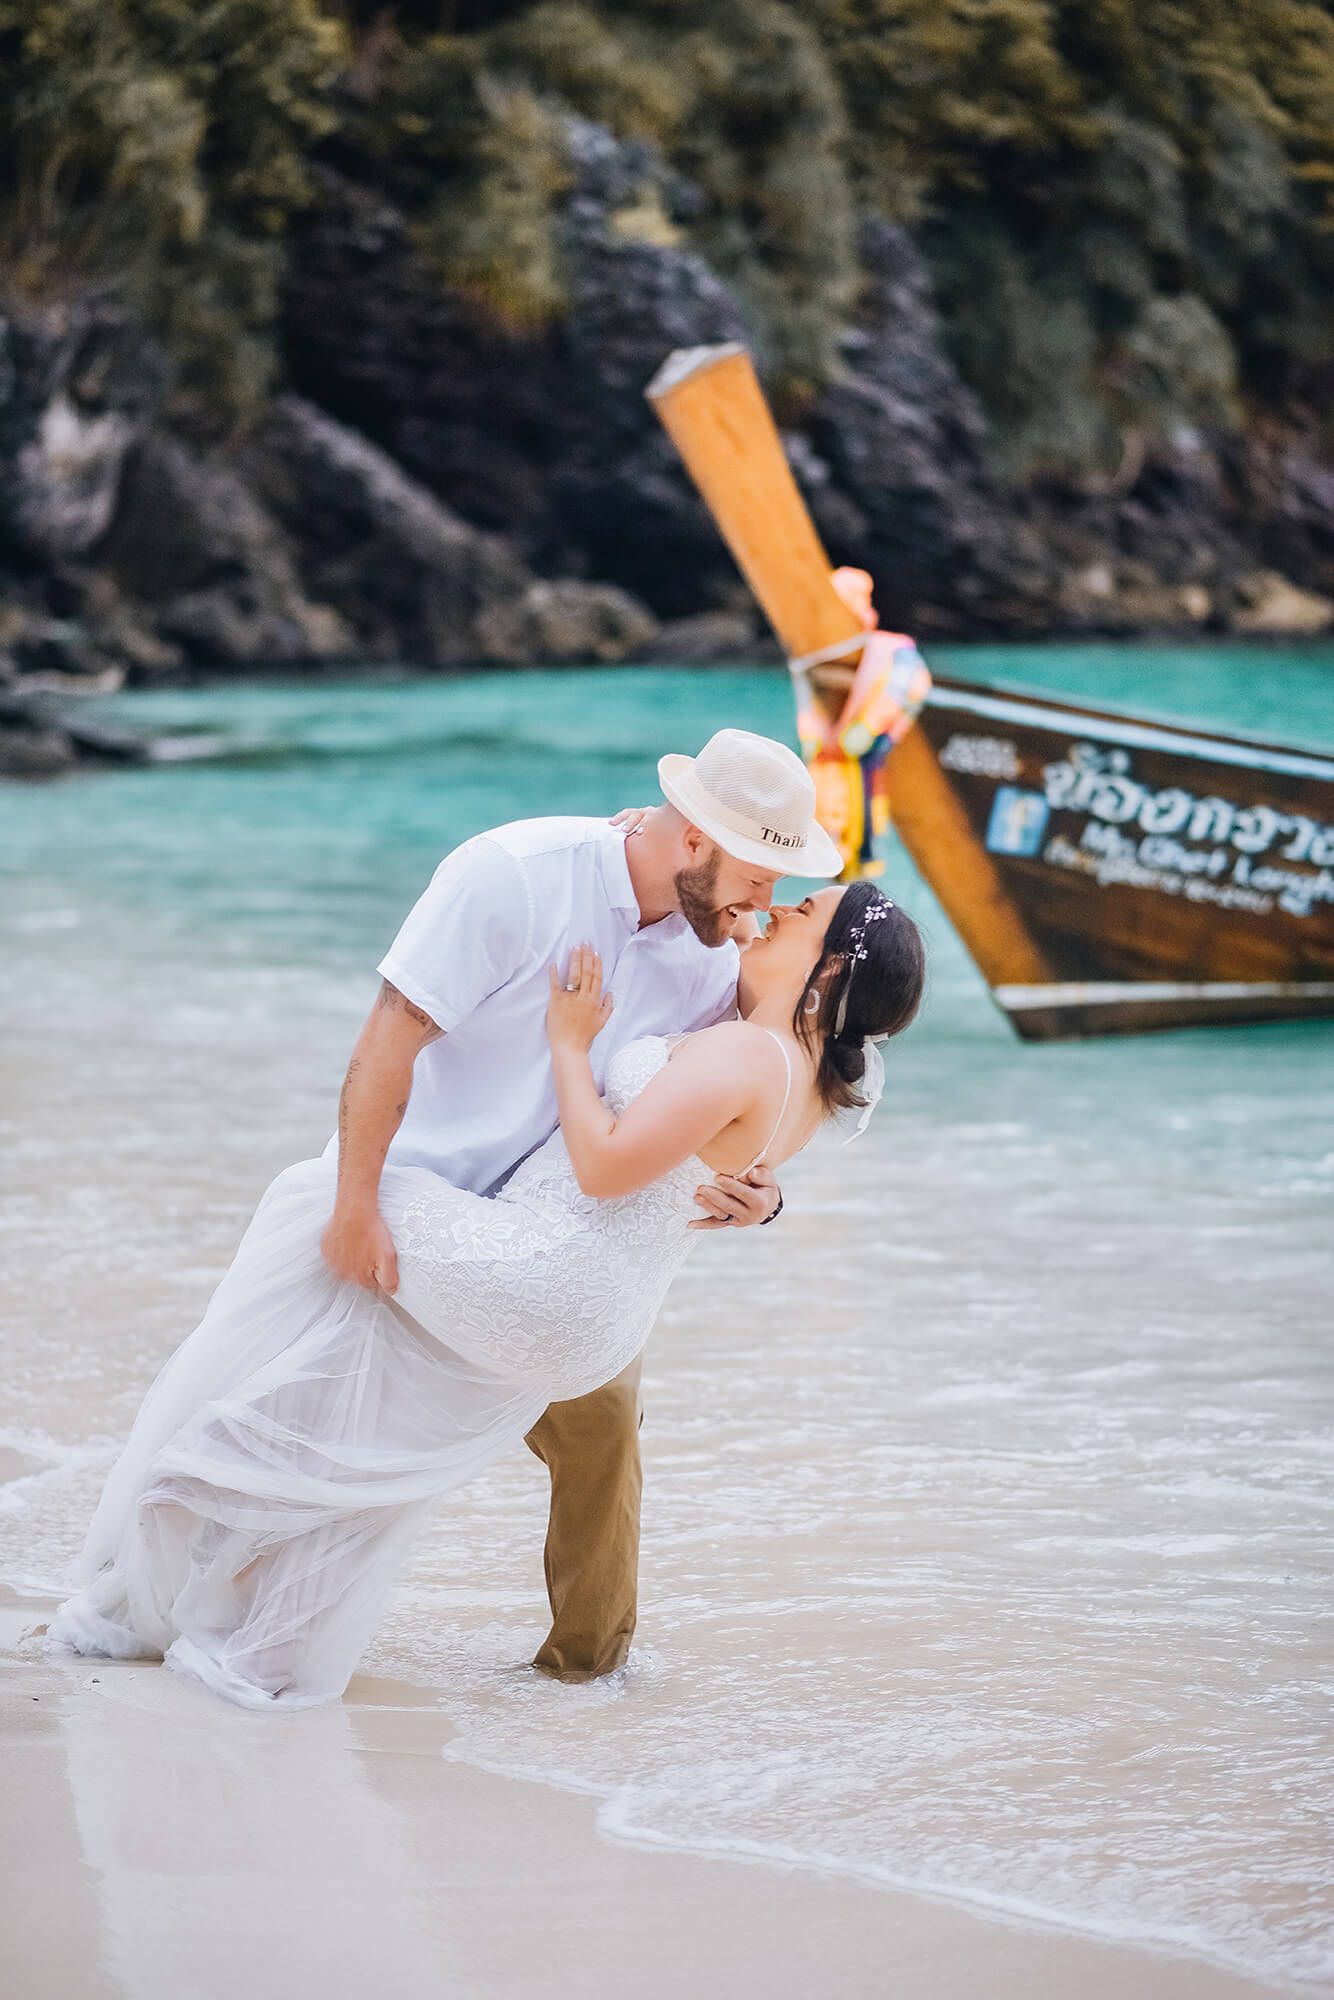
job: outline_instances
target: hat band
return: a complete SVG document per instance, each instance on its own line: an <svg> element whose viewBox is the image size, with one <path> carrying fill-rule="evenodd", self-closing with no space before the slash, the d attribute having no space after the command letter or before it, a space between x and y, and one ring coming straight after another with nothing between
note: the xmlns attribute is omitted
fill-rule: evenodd
<svg viewBox="0 0 1334 2000"><path fill-rule="evenodd" d="M809 829L799 833L786 833L765 825L763 821L739 813L717 801L694 781L694 771L682 775L678 788L686 798L697 802L699 807L731 832L783 851L803 850L809 844Z"/></svg>

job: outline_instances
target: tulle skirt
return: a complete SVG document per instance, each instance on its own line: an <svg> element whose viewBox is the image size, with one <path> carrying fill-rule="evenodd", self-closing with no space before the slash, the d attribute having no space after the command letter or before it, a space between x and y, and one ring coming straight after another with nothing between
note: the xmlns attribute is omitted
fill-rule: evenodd
<svg viewBox="0 0 1334 2000"><path fill-rule="evenodd" d="M155 1381L100 1500L82 1557L86 1586L60 1608L50 1637L81 1652L117 1657L158 1657L237 1703L265 1708L306 1706L339 1697L382 1613L413 1536L433 1502L519 1443L552 1398L553 1384L523 1360L449 1344L451 1327L415 1319L402 1303L338 1280L321 1258L319 1239L332 1211L336 1163L318 1159L288 1170L270 1187L202 1321ZM392 1230L394 1209L420 1196L423 1170L390 1168L382 1182L381 1205ZM463 1216L479 1200L436 1184Z"/></svg>

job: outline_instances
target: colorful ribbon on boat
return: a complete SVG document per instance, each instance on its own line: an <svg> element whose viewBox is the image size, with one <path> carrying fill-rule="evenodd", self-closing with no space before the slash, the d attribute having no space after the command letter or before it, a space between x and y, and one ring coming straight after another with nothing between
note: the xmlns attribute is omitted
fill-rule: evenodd
<svg viewBox="0 0 1334 2000"><path fill-rule="evenodd" d="M841 599L861 618L866 633L789 661L796 697L799 742L816 784L817 817L844 854L844 880L882 873L884 864L874 848L889 826L889 798L885 767L890 752L913 725L929 691L931 676L912 638L905 634L880 631L871 596L871 577L862 570L835 570L831 582ZM833 717L821 703L810 678L812 669L860 651L861 656L840 712Z"/></svg>

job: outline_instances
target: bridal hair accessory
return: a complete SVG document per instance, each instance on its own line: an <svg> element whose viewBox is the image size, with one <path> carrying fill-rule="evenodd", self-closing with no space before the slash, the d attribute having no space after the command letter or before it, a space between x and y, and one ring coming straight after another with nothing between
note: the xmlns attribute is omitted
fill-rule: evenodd
<svg viewBox="0 0 1334 2000"><path fill-rule="evenodd" d="M657 771L665 798L688 820L734 859L788 875L829 878L840 873L844 863L836 845L817 820L815 784L803 760L785 745L744 730L723 729L712 737L695 758L673 753L660 758Z"/></svg>
<svg viewBox="0 0 1334 2000"><path fill-rule="evenodd" d="M880 1038L867 1037L863 1044L865 1067L858 1088L864 1093L864 1103L857 1111L856 1122L842 1142L845 1146L864 1132L883 1093L885 1078L885 1067L878 1043Z"/></svg>
<svg viewBox="0 0 1334 2000"><path fill-rule="evenodd" d="M840 998L833 1029L834 1040L839 1039L845 1028L849 997L856 972L857 964L867 958L866 934L871 924L885 920L895 905L888 899L883 897L868 904L850 934L847 948L848 972Z"/></svg>

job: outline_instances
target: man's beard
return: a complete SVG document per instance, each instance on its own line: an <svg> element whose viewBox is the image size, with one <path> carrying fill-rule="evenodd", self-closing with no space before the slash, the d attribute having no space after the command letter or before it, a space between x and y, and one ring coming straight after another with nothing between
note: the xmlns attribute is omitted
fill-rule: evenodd
<svg viewBox="0 0 1334 2000"><path fill-rule="evenodd" d="M701 942L712 949L721 946L731 934L734 921L729 909L717 907L714 901L722 859L721 848L714 846L709 859L693 868L679 871L674 879L681 912Z"/></svg>

